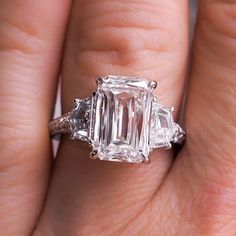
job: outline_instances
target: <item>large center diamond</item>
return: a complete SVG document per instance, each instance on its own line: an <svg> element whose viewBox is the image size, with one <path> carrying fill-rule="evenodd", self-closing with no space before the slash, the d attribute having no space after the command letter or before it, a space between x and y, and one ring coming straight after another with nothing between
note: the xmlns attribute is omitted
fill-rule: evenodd
<svg viewBox="0 0 236 236"><path fill-rule="evenodd" d="M110 76L98 79L98 89L94 96L92 108L93 112L91 136L91 140L94 152L99 159L113 161L124 161L138 163L147 159L150 151L149 143L150 125L150 114L151 104L153 97L151 89L148 81L139 78L135 78L115 76Z"/></svg>

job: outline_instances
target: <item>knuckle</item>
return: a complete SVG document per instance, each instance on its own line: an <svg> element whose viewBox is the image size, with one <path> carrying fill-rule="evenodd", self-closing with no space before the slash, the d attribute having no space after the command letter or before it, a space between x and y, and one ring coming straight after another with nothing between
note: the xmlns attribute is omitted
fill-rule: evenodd
<svg viewBox="0 0 236 236"><path fill-rule="evenodd" d="M45 39L44 33L41 26L41 19L39 22L39 14L33 14L30 12L25 13L26 10L24 8L25 4L22 4L20 0L20 2L13 5L11 4L8 5L7 2L3 8L5 10L1 10L0 15L0 35L3 35L0 38L0 52L4 52L15 51L24 54L34 54L40 52L39 49L43 43ZM43 28L47 31L47 25Z"/></svg>
<svg viewBox="0 0 236 236"><path fill-rule="evenodd" d="M37 49L37 45L38 46L40 42L39 38L34 34L36 33L31 31L30 27L20 28L20 26L7 22L2 22L0 28L0 34L6 36L0 38L0 51L4 52L13 51L17 51L24 54L32 54L36 53Z"/></svg>
<svg viewBox="0 0 236 236"><path fill-rule="evenodd" d="M95 74L101 74L120 71L125 68L127 74L127 66L133 74L138 70L146 71L153 70L157 67L158 60L156 60L160 53L169 50L175 50L169 46L177 44L173 41L173 30L168 22L170 17L163 6L163 11L154 3L142 3L122 2L122 4L116 1L107 2L103 1L98 4L85 4L83 12L93 12L87 16L81 15L80 24L80 30L76 33L75 39L78 49L76 56L76 64L80 64L80 70ZM156 12L162 12L161 16L156 14ZM90 68L95 68L92 73ZM172 37L172 44L170 42Z"/></svg>
<svg viewBox="0 0 236 236"><path fill-rule="evenodd" d="M0 170L5 170L9 168L10 167L18 165L23 159L25 162L25 158L21 158L27 156L28 150L31 142L30 138L26 135L26 131L22 131L22 130L23 129L18 126L17 128L12 126L11 127L7 126L1 126L0 131L1 134L0 139L0 147L1 151L0 160Z"/></svg>

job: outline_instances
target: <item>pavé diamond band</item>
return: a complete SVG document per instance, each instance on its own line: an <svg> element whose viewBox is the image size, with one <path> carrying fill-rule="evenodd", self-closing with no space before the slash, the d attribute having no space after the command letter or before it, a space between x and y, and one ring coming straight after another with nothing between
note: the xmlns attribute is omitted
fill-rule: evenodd
<svg viewBox="0 0 236 236"><path fill-rule="evenodd" d="M52 136L61 133L70 133L72 139L77 139L89 142L92 147L91 158L110 161L127 162L132 163L149 162L149 153L156 148L171 148L171 143L181 143L185 137L185 132L173 119L173 107L161 106L152 92L156 87L157 83L154 81L150 82L144 79L135 77L115 76L105 76L97 78L97 91L90 97L83 99L75 99L72 111L60 117L55 119L49 123L49 129Z"/></svg>

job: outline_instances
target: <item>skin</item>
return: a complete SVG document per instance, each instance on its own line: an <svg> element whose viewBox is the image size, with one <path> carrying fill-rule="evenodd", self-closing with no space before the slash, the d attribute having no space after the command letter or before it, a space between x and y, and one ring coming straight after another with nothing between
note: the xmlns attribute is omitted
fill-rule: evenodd
<svg viewBox="0 0 236 236"><path fill-rule="evenodd" d="M162 104L175 106L175 117L179 114L185 81L188 56L188 8L186 0L173 1L169 0L112 1L100 0L76 0L72 3L68 0L33 1L29 0L2 0L0 10L0 201L0 235L9 236L47 236L120 235L177 236L193 235L232 236L236 234L236 78L236 5L234 0L200 0L195 34L194 39L184 115L184 125L187 131L187 141L176 157L172 151L160 150L153 152L151 165L134 165L89 160L89 148L83 143L71 141L66 137L62 140L56 160L52 159L47 125L52 116L59 73L62 73L62 98L63 112L70 111L73 98L89 96L95 88L94 76L110 74L140 76L159 82L159 87L155 92Z"/></svg>

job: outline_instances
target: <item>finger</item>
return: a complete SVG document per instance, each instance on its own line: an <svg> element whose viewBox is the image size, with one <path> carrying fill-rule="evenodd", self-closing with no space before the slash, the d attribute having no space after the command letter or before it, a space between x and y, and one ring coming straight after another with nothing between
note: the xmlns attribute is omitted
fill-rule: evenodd
<svg viewBox="0 0 236 236"><path fill-rule="evenodd" d="M94 77L107 74L141 76L151 80L159 80L158 98L166 105L176 105L177 111L183 88L188 36L187 31L187 1L151 1L88 1L76 0L73 9L66 49L66 57L64 65L63 96L64 111L70 110L72 102L75 97L84 97L89 96L95 87ZM153 164L149 166L117 164L88 160L89 151L79 143L66 140L61 147L47 203L39 227L45 235L50 228L57 234L63 231L66 236L68 229L67 224L72 225L70 234L91 235L94 229L108 222L112 224L112 229L105 228L104 235L109 234L125 225L128 220L132 218L144 207L156 190L166 173L172 161L172 152L160 152L153 155ZM59 225L55 222L59 221L64 223ZM76 220L75 226L71 224ZM93 226L88 222L94 222ZM100 219L96 219L99 214Z"/></svg>
<svg viewBox="0 0 236 236"><path fill-rule="evenodd" d="M47 123L52 111L60 60L60 56L67 16L69 11L69 1L13 1L5 0L1 1L0 16L0 136L0 235L29 235L33 228L39 213L47 186L50 166L50 143L48 138Z"/></svg>
<svg viewBox="0 0 236 236"><path fill-rule="evenodd" d="M235 77L236 69L236 8L235 1L227 0L223 1L201 0L199 7L199 12L196 35L194 46L193 61L186 114L187 141L185 147L178 160L173 167L173 172L167 188L174 190L169 192L180 201L187 202L191 208L183 209L183 203L181 211L185 217L184 221L198 229L198 235L208 234L217 235L234 235L236 226L234 220L236 216L235 212L236 206L235 184L236 164L236 108L235 104L236 98L236 81ZM163 196L166 189L165 187L163 190ZM185 183L185 188L183 188L183 183Z"/></svg>

